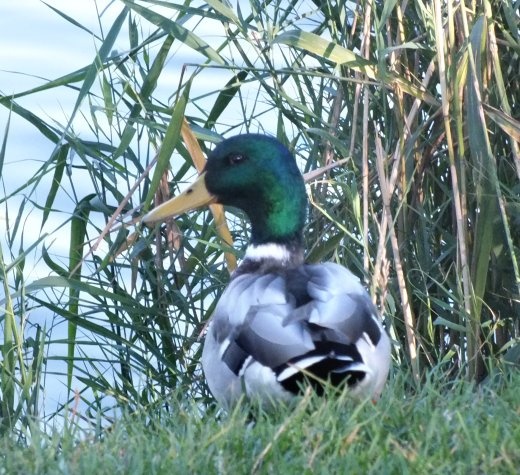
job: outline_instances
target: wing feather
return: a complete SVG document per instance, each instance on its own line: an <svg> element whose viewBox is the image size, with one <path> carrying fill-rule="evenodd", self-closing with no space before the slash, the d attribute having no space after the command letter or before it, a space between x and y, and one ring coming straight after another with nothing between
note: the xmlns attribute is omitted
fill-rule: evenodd
<svg viewBox="0 0 520 475"><path fill-rule="evenodd" d="M234 378L242 377L247 378L248 374L262 374L264 378L269 367L274 378L288 390L297 391L304 373L315 373L318 378L331 380L334 384L346 379L349 384L359 383L370 370L356 346L359 340L363 340L364 348L374 348L380 340L383 330L377 318L377 312L364 288L356 277L343 267L332 263L305 265L293 270L258 274L242 274L232 280L217 306L208 335L220 349L222 360L228 369L223 372L229 380L229 385L237 386ZM209 384L217 387L217 382L212 383L211 379L220 377L207 374ZM257 381L251 381L251 387L258 386ZM260 371L257 364L264 368Z"/></svg>

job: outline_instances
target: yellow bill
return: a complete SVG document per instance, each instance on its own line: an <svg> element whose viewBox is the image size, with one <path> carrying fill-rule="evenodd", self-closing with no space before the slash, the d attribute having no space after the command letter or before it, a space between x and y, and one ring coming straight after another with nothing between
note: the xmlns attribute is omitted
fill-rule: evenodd
<svg viewBox="0 0 520 475"><path fill-rule="evenodd" d="M187 211L217 202L216 197L209 193L206 187L205 180L205 171L187 189L177 196L163 203L150 211L142 218L142 222L146 224L165 219L172 216L181 214Z"/></svg>

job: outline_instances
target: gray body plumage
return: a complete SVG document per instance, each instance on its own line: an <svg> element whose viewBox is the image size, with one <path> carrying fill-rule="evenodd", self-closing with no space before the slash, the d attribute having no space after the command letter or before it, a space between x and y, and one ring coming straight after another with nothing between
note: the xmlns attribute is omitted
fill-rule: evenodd
<svg viewBox="0 0 520 475"><path fill-rule="evenodd" d="M202 359L204 371L211 391L220 403L229 408L245 391L249 398L289 400L298 392L305 379L319 391L323 390L320 381L327 380L336 385L347 383L355 396L377 398L386 380L390 362L390 341L379 320L377 312L364 288L356 277L344 267L333 263L313 264L294 267L277 267L259 272L238 272L228 286L218 304L207 332Z"/></svg>

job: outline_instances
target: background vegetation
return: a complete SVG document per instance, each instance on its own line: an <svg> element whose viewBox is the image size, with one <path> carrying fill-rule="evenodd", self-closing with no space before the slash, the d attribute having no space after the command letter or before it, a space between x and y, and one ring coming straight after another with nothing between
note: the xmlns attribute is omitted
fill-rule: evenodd
<svg viewBox="0 0 520 475"><path fill-rule="evenodd" d="M433 369L479 382L498 366L519 361L520 307L520 122L520 43L518 1L273 1L227 2L218 0L175 2L120 0L109 5L116 18L108 26L100 12L100 32L90 32L96 44L91 63L33 89L0 97L0 105L28 121L55 146L34 176L1 198L6 224L0 256L3 290L0 431L27 436L34 418L43 416L41 391L55 373L67 380L70 412L61 407L44 416L79 417L95 425L111 422L116 407L132 411L163 406L166 395L190 399L201 409L211 401L198 364L201 331L229 278L233 253L240 258L247 242L246 222L241 214L226 215L234 242L233 250L216 231L212 212L200 211L151 229L118 226L176 192L195 176L193 133L204 151L223 136L249 131L274 134L294 150L304 173L341 160L341 164L318 176L307 175L311 205L306 233L309 261L336 260L364 278L394 340L395 367L411 374L407 384L416 388ZM66 88L76 91L77 101L65 125L21 107L20 98ZM188 51L193 59L182 67L179 84L167 99L156 93L161 76L183 63L175 58ZM37 254L48 276L28 281L26 260ZM40 216L40 230L26 229L24 224L29 212ZM68 255L61 255L53 238L67 233ZM6 123L0 155L0 170L4 163L10 130ZM53 316L49 326L30 317L43 310ZM58 10L64 21L86 28ZM89 134L75 132L86 124Z"/></svg>

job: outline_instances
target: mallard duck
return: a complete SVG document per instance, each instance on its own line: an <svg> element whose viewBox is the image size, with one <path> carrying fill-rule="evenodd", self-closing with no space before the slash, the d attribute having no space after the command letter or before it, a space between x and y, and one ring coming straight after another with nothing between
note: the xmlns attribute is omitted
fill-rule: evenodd
<svg viewBox="0 0 520 475"><path fill-rule="evenodd" d="M381 323L376 309L359 279L343 266L333 263L305 264L303 248L303 230L307 207L307 197L303 178L290 151L275 138L257 134L243 134L224 140L209 155L205 168L197 180L184 192L154 209L143 217L145 224L212 203L219 203L243 209L251 221L251 239L242 261L233 274L217 305L206 334L202 357L202 365L210 390L219 403L228 408L245 392L248 397L263 401L290 400L309 384L320 394L326 383L337 386L346 384L355 396L378 399L386 380L390 363L390 340Z"/></svg>

